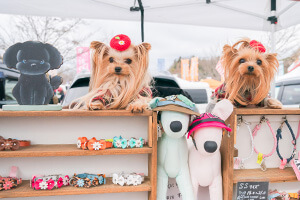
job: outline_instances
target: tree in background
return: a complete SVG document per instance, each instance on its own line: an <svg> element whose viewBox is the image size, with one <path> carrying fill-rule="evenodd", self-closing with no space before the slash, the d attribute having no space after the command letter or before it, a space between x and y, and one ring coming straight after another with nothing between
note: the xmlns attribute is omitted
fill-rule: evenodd
<svg viewBox="0 0 300 200"><path fill-rule="evenodd" d="M86 25L86 21L79 19L66 19L55 17L48 17L26 16L16 16L11 19L10 26L6 27L0 26L0 57L2 58L4 51L10 46L18 42L24 42L29 40L38 41L51 44L57 48L60 51L64 58L64 65L57 71L58 75L62 76L65 82L71 81L75 77L76 71L76 65L75 61L76 55L76 47L82 45L80 44L91 35L82 35L77 33L83 29L79 29L85 25ZM81 35L79 38L78 35Z"/></svg>

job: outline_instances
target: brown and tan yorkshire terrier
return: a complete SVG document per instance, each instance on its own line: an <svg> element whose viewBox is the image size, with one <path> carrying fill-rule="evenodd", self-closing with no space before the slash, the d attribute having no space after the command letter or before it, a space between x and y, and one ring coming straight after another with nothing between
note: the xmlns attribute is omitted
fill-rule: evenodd
<svg viewBox="0 0 300 200"><path fill-rule="evenodd" d="M217 88L214 94L214 98L218 100L225 98L231 100L236 107L248 107L259 106L261 107L266 106L272 108L278 109L282 108L282 104L278 100L267 97L270 89L270 85L279 65L277 58L276 59L277 54L271 53L267 53L263 45L255 40L244 39L237 42L232 46L226 45L223 47L222 64L224 71L225 82L221 86Z"/></svg>
<svg viewBox="0 0 300 200"><path fill-rule="evenodd" d="M113 109L126 109L135 112L143 112L147 107L148 102L151 100L151 94L150 83L151 79L148 73L148 52L151 48L151 44L145 43L136 46L132 44L129 37L121 34L121 35L114 36L110 42L110 46L108 46L103 43L95 41L91 43L90 47L93 52L92 55L92 60L93 64L88 94L80 99L75 108L84 108L92 110Z"/></svg>

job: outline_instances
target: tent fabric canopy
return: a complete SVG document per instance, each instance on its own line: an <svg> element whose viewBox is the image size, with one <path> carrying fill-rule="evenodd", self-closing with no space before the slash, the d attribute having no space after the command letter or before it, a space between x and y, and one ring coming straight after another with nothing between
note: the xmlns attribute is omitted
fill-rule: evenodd
<svg viewBox="0 0 300 200"><path fill-rule="evenodd" d="M270 10L271 0L163 0L142 0L145 12L145 22L169 23L219 27L248 29L248 30L271 31L271 23L267 19L272 15ZM43 0L7 0L1 2L0 13L9 14L31 15L44 16L53 16L67 18L73 17L118 20L140 21L140 12L130 12L130 7L134 6L138 7L138 2L134 0ZM277 0L276 6L277 10L275 15L278 17L278 23L276 27L276 31L287 28L300 23L300 2L288 0Z"/></svg>

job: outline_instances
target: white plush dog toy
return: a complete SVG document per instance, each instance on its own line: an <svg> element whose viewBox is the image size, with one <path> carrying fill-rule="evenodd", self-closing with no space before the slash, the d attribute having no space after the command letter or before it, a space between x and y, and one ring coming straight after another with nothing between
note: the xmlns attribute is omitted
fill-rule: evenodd
<svg viewBox="0 0 300 200"><path fill-rule="evenodd" d="M191 134L195 148L191 148L189 154L189 165L194 194L195 199L197 199L199 185L203 187L209 186L210 200L223 200L222 187L221 160L221 157L219 149L221 144L222 136L222 128L224 128L228 131L232 130L228 127L227 127L224 121L230 116L233 111L233 106L229 100L225 99L216 104L215 108L213 109L212 113L205 113L194 119L189 128L188 139Z"/></svg>
<svg viewBox="0 0 300 200"><path fill-rule="evenodd" d="M184 136L187 132L189 125L191 115L200 115L195 112L195 105L183 95L173 95L165 98L159 98L153 99L150 105L153 111L160 111L160 116L159 123L164 132L158 142L158 162L157 171L158 175L157 182L157 200L166 200L168 185L168 177L175 178L182 196L182 200L194 200L194 196L191 183L188 162L188 151L187 142Z"/></svg>

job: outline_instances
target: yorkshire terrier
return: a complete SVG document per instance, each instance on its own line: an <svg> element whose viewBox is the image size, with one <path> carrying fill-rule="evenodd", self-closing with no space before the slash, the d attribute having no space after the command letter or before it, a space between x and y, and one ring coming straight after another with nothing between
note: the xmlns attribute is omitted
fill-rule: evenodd
<svg viewBox="0 0 300 200"><path fill-rule="evenodd" d="M214 96L218 101L224 98L231 100L236 107L252 107L257 106L262 107L266 106L271 108L278 109L282 108L282 104L278 100L267 97L270 89L270 85L279 65L277 58L276 59L277 54L273 53L266 53L266 49L261 43L254 40L250 41L249 39L244 39L237 42L232 46L226 45L223 47L222 64L224 70L225 82L215 90Z"/></svg>
<svg viewBox="0 0 300 200"><path fill-rule="evenodd" d="M93 41L90 46L93 52L92 55L92 68L91 77L88 94L80 99L75 108L84 108L92 110L115 109L126 109L135 112L143 112L147 107L152 95L150 85L151 78L147 71L148 67L148 53L151 48L150 43L143 43L136 46L132 44L129 37L121 34L121 35L114 36L110 42L110 47L101 42Z"/></svg>

